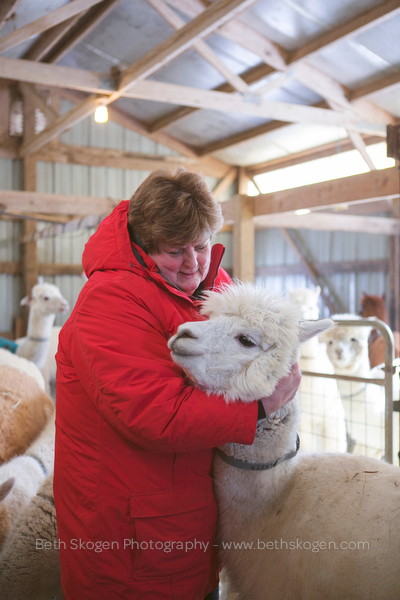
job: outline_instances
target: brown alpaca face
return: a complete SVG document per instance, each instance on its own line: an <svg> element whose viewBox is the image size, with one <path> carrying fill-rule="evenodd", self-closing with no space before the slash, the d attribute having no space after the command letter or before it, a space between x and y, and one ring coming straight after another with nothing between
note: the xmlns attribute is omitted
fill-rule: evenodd
<svg viewBox="0 0 400 600"><path fill-rule="evenodd" d="M361 299L361 303L362 309L361 313L364 318L372 317L374 316L380 319L385 320L386 314L386 310L384 297L376 295L368 295L364 293Z"/></svg>

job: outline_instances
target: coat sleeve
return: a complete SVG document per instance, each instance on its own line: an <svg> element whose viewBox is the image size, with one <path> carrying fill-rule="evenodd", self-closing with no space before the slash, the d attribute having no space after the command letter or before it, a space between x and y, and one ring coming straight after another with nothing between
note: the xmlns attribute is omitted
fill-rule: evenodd
<svg viewBox="0 0 400 600"><path fill-rule="evenodd" d="M210 395L186 383L181 369L173 363L167 344L170 335L160 323L165 321L167 310L161 320L158 315L166 308L152 306L151 295L153 284L149 284L149 293L137 293L126 284L114 279L110 281L104 280L91 286L76 308L75 314L61 335L58 358L60 375L59 384L63 384L63 360L68 357L84 390L102 416L124 437L146 449L157 451L183 452L210 448L230 442L251 444L254 439L257 417L257 403L246 404L239 402L227 405L222 396Z"/></svg>

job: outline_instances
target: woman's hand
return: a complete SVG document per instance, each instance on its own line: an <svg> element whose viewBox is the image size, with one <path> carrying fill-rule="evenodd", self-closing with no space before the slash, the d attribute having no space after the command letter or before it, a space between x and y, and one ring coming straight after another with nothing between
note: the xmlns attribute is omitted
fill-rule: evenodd
<svg viewBox="0 0 400 600"><path fill-rule="evenodd" d="M278 410L282 406L294 398L299 387L301 379L301 375L298 364L296 362L292 367L288 375L280 380L277 385L271 396L262 398L259 400L261 401L267 416Z"/></svg>

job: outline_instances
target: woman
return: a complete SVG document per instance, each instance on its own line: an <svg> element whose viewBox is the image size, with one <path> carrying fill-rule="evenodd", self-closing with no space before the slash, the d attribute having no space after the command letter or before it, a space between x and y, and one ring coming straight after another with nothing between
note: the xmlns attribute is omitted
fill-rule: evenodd
<svg viewBox="0 0 400 600"><path fill-rule="evenodd" d="M217 244L211 250L210 238L222 225L221 211L201 177L180 167L175 172L155 171L139 187L130 201L122 201L88 241L82 258L88 280L68 321L61 331L57 359L57 423L54 491L57 513L63 591L67 600L127 599L203 600L219 583L215 539L217 510L212 488L213 447L229 442L252 444L258 417L272 412L293 397L301 378L296 370L281 382L272 396L257 403L227 405L221 396L210 396L188 384L170 356L167 341L184 321L202 319L198 312L201 291L231 281L220 265L224 248Z"/></svg>

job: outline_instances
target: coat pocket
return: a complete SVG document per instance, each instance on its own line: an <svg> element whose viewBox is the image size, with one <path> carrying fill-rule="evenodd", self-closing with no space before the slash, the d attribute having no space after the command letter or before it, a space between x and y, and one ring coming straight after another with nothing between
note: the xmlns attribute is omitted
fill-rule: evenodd
<svg viewBox="0 0 400 600"><path fill-rule="evenodd" d="M210 568L210 558L216 531L217 511L216 502L211 487L203 485L148 495L130 497L130 513L135 522L136 539L132 541L132 577L139 578L171 577L182 572L206 570Z"/></svg>

